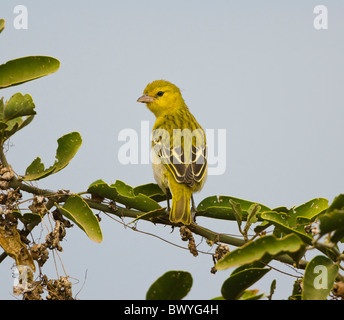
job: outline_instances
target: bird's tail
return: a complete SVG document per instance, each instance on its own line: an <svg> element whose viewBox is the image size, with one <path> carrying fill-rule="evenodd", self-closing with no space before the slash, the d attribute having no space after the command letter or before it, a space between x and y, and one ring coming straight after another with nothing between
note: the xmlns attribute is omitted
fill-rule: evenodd
<svg viewBox="0 0 344 320"><path fill-rule="evenodd" d="M169 184L170 189L172 196L172 204L169 217L169 220L174 223L182 222L185 225L191 225L191 218L190 201L192 193L192 189L184 184L179 184L172 178Z"/></svg>

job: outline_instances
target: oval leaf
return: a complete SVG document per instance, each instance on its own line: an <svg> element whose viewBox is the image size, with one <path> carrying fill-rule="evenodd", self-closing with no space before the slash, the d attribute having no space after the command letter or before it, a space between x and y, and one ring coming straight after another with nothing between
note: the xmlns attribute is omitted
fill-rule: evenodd
<svg viewBox="0 0 344 320"><path fill-rule="evenodd" d="M297 222L297 218L304 218L308 219L312 221L323 211L328 208L328 200L324 198L317 198L312 200L311 200L299 206L294 209L295 215L293 216L295 220L294 219L295 223Z"/></svg>
<svg viewBox="0 0 344 320"><path fill-rule="evenodd" d="M38 157L34 160L26 170L23 180L27 181L38 180L57 172L61 170L68 165L80 147L82 143L81 134L77 132L73 132L63 136L57 140L58 144L56 155L56 160L53 166L46 169L45 168L43 163L41 163L41 159Z"/></svg>
<svg viewBox="0 0 344 320"><path fill-rule="evenodd" d="M30 212L22 214L21 213L20 211L13 211L14 216L22 222L26 226L31 224L36 225L40 222L41 222L42 218L38 213Z"/></svg>
<svg viewBox="0 0 344 320"><path fill-rule="evenodd" d="M339 209L344 209L344 194L341 194L336 197L335 198L329 207L328 206L327 212L331 212L335 209L341 210Z"/></svg>
<svg viewBox="0 0 344 320"><path fill-rule="evenodd" d="M31 97L28 93L24 95L20 93L16 93L11 97L9 101L6 102L4 108L3 107L3 112L0 116L1 121L7 122L8 121L15 118L25 116L34 115L37 113L34 111L35 105Z"/></svg>
<svg viewBox="0 0 344 320"><path fill-rule="evenodd" d="M340 194L340 195L336 197L325 213L318 218L319 222L320 234L321 235L335 231L332 235L330 240L335 243L338 241L344 241L344 194Z"/></svg>
<svg viewBox="0 0 344 320"><path fill-rule="evenodd" d="M143 185L139 186L138 186L134 188L134 193L137 195L142 194L158 202L166 200L166 195L157 184L151 183Z"/></svg>
<svg viewBox="0 0 344 320"><path fill-rule="evenodd" d="M0 34L2 32L5 27L5 20L4 19L0 19Z"/></svg>
<svg viewBox="0 0 344 320"><path fill-rule="evenodd" d="M311 244L313 239L311 233L305 231L305 226L311 223L318 216L325 210L328 208L328 200L323 198L316 198L305 203L297 207L290 210L277 212L278 211L269 211L261 213L261 218L266 221L270 222L276 226L280 229L287 233L294 233L301 237L306 243Z"/></svg>
<svg viewBox="0 0 344 320"><path fill-rule="evenodd" d="M154 211L162 208L156 201L145 195L140 193L141 194L136 195L134 189L130 186L119 180L118 180L113 184L109 185L102 180L97 180L88 187L88 192L94 195L116 201L125 205L131 208L146 212Z"/></svg>
<svg viewBox="0 0 344 320"><path fill-rule="evenodd" d="M330 259L324 256L316 256L308 263L306 267L305 272L303 279L303 283L302 300L325 300L329 294L333 286L335 280L338 274L339 266L331 261Z"/></svg>
<svg viewBox="0 0 344 320"><path fill-rule="evenodd" d="M76 154L82 143L82 139L80 133L78 132L73 132L63 136L57 140L58 144L58 146L56 154L56 159L54 173L55 173L61 170L69 164L69 163L73 158L75 154Z"/></svg>
<svg viewBox="0 0 344 320"><path fill-rule="evenodd" d="M99 243L102 241L102 234L98 219L94 214L86 202L78 195L74 195L69 197L63 206L63 207L58 206L59 211L65 216L72 221L87 234L88 237L92 240Z"/></svg>
<svg viewBox="0 0 344 320"><path fill-rule="evenodd" d="M24 120L20 117L15 118L11 120L7 121L6 125L8 126L4 129L6 129L4 132L4 138L7 139L11 136L18 131L22 129L29 124L33 120L34 116L35 115L30 115L32 116L27 116Z"/></svg>
<svg viewBox="0 0 344 320"><path fill-rule="evenodd" d="M146 300L180 300L186 296L189 292L192 286L193 280L191 275L189 272L179 271L169 271L156 280L151 286L148 291L146 295Z"/></svg>
<svg viewBox="0 0 344 320"><path fill-rule="evenodd" d="M29 166L26 170L26 173L24 178L22 179L27 181L34 180L38 180L50 175L54 170L54 165L47 169L46 170L44 165L41 161L40 157L37 157Z"/></svg>
<svg viewBox="0 0 344 320"><path fill-rule="evenodd" d="M230 220L238 220L233 210L231 203L236 203L241 208L242 214L242 220L246 220L249 213L249 209L253 207L251 206L257 203L245 200L227 196L212 196L208 197L200 202L197 208L197 216L201 216L219 219ZM260 212L270 211L271 209L263 205L259 204L260 208Z"/></svg>
<svg viewBox="0 0 344 320"><path fill-rule="evenodd" d="M309 223L308 219L307 222L301 223L294 223L294 218L289 215L285 213L281 212L267 211L269 212L266 212L262 213L261 218L265 220L266 221L270 222L281 230L282 230L286 233L294 233L301 237L305 242L310 244L312 241L312 237L310 233L306 233L304 226Z"/></svg>
<svg viewBox="0 0 344 320"><path fill-rule="evenodd" d="M250 268L237 272L231 275L223 284L221 290L222 296L227 300L235 300L239 299L247 288L248 288L264 276L271 269L263 268Z"/></svg>
<svg viewBox="0 0 344 320"><path fill-rule="evenodd" d="M273 256L278 254L282 252L294 252L299 250L303 244L302 240L298 236L291 234L279 239L271 235L262 237L252 242L247 243L241 247L226 254L223 259L219 260L216 265L216 269L221 270L260 260L265 254L269 254Z"/></svg>
<svg viewBox="0 0 344 320"><path fill-rule="evenodd" d="M319 224L320 232L320 234L323 235L330 232L339 230L344 229L344 210L340 210L334 209L334 210L319 217L320 226Z"/></svg>
<svg viewBox="0 0 344 320"><path fill-rule="evenodd" d="M0 65L0 89L16 85L39 78L50 74L57 71L59 69L60 63L57 59L51 57L45 56L29 56L9 61L7 63Z"/></svg>

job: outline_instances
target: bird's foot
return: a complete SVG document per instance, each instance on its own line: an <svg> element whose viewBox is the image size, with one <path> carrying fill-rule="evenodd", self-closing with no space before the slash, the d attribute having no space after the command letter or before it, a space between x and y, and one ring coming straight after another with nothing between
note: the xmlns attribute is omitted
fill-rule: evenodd
<svg viewBox="0 0 344 320"><path fill-rule="evenodd" d="M166 208L165 212L167 216L168 215L169 216L171 209L170 208Z"/></svg>
<svg viewBox="0 0 344 320"><path fill-rule="evenodd" d="M191 218L192 222L196 223L196 215L197 211L195 207L193 205L191 208Z"/></svg>

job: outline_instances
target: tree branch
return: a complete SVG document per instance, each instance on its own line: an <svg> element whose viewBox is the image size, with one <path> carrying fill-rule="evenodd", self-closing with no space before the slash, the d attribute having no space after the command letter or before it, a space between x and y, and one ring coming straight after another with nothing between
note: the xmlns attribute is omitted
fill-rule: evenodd
<svg viewBox="0 0 344 320"><path fill-rule="evenodd" d="M234 246L239 247L245 244L246 242L245 240L229 236L225 234L218 233L203 227L195 223L193 223L187 227L194 233L201 236L216 243L220 242ZM85 200L92 209L94 209L112 214L122 218L123 217L137 218L145 213L144 212L136 211L127 208L117 207L115 211L111 206L91 200L85 198ZM183 224L177 224L171 223L166 214L166 217L159 217L153 220L142 218L144 220L152 222L158 224L169 225L173 227L179 227ZM281 254L274 257L275 260L292 265L295 265L295 261L287 254ZM298 266L299 269L305 269L308 262L304 260L300 260Z"/></svg>
<svg viewBox="0 0 344 320"><path fill-rule="evenodd" d="M23 191L36 195L44 196L48 198L47 209L49 210L57 203L65 202L70 195L65 193L55 192L50 190L42 189L29 185L14 176L9 183L9 187L14 189L18 188ZM215 243L219 242L238 247L244 245L247 241L224 234L218 233L203 227L193 222L188 228L195 234L199 235ZM121 218L123 217L127 217L135 219L146 213L139 211L116 206L115 208L112 206L90 199L84 199L92 209L93 209L113 214ZM169 225L173 227L179 227L183 225L171 223L166 215L151 219L143 217L141 219L157 224ZM287 264L294 265L295 263L293 259L287 254L282 254L275 257L274 259ZM3 152L3 144L0 147L0 160L3 166L10 167ZM307 261L301 260L298 265L298 268L304 269L306 267ZM0 255L0 263L6 258L7 254L5 252ZM35 226L26 231L29 234Z"/></svg>

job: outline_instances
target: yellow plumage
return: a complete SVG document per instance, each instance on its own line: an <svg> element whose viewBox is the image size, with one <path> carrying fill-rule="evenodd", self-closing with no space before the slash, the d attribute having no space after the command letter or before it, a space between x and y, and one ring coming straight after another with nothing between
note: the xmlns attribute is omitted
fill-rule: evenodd
<svg viewBox="0 0 344 320"><path fill-rule="evenodd" d="M148 109L152 111L156 117L156 121L153 128L152 139L152 153L153 171L154 177L161 189L168 195L171 193L172 197L172 204L169 216L170 221L174 223L180 222L186 225L190 225L192 221L190 206L190 201L194 192L201 190L207 177L206 142L204 131L190 112L183 99L178 87L168 81L162 80L157 80L147 85L144 91L144 95L136 101L146 103Z"/></svg>

